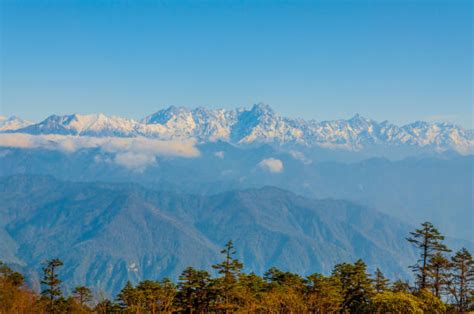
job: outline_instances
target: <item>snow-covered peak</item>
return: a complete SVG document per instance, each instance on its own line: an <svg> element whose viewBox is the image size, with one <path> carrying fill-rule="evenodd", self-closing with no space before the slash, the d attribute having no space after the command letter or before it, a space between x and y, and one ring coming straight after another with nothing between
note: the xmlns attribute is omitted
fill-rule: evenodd
<svg viewBox="0 0 474 314"><path fill-rule="evenodd" d="M176 121L180 119L187 119L190 113L190 110L184 107L169 106L171 107L166 108L144 118L142 122L146 124L161 124L163 125L167 123L172 120Z"/></svg>
<svg viewBox="0 0 474 314"><path fill-rule="evenodd" d="M27 126L32 124L32 122L25 120L15 116L8 117L2 116L0 116L0 132L3 131L11 131L26 127Z"/></svg>
<svg viewBox="0 0 474 314"><path fill-rule="evenodd" d="M474 151L474 132L451 124L443 123L432 123L420 121L400 127L385 121L380 123L357 114L350 119L319 122L285 118L277 114L269 105L257 104L248 109L208 109L201 107L194 109L171 106L146 117L140 121L117 117L111 117L101 114L82 115L78 114L62 116L53 115L41 122L18 129L8 129L7 132L22 132L34 134L69 134L74 135L131 137L142 136L163 139L195 139L201 142L221 140L238 145L254 143L268 143L280 145L297 144L312 147L340 148L354 150L361 150L372 145L400 147L421 147L436 151L454 150L465 153Z"/></svg>
<svg viewBox="0 0 474 314"><path fill-rule="evenodd" d="M99 113L97 114L90 114L84 115L80 114L64 115L66 116L51 115L43 121L37 124L31 125L17 131L34 134L52 134L75 135L108 136L128 136L135 128L136 122L132 120L118 117L109 117Z"/></svg>

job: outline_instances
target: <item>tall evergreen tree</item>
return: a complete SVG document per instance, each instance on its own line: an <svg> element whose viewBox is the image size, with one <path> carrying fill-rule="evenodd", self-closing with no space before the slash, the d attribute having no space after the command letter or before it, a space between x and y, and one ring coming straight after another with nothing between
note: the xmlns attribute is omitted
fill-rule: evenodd
<svg viewBox="0 0 474 314"><path fill-rule="evenodd" d="M146 312L153 314L157 313L158 309L158 304L160 301L161 284L159 282L150 280L144 280L138 284L136 288L137 294L141 301L143 301L143 306Z"/></svg>
<svg viewBox="0 0 474 314"><path fill-rule="evenodd" d="M440 298L442 293L444 292L447 286L448 282L449 272L451 264L447 258L443 256L439 251L431 257L427 268L428 270L429 283L428 284L431 289L433 293L436 297Z"/></svg>
<svg viewBox="0 0 474 314"><path fill-rule="evenodd" d="M182 273L179 278L178 289L178 299L181 307L181 311L185 313L202 313L208 311L212 293L211 290L211 282L212 282L209 272L202 270L197 270L191 267L187 267Z"/></svg>
<svg viewBox="0 0 474 314"><path fill-rule="evenodd" d="M307 277L308 284L305 301L307 304L308 310L312 313L335 313L339 311L343 302L342 287L340 280L334 276L326 277L319 274L313 274Z"/></svg>
<svg viewBox="0 0 474 314"><path fill-rule="evenodd" d="M469 310L471 305L468 303L472 303L474 294L474 263L473 258L469 251L465 248L460 249L462 250L457 251L455 255L451 258L452 266L450 289L450 291L455 300L457 309L459 312L464 313Z"/></svg>
<svg viewBox="0 0 474 314"><path fill-rule="evenodd" d="M405 280L398 279L392 283L391 288L390 290L393 292L401 292L408 293L413 289L411 289L409 284L408 281L403 281Z"/></svg>
<svg viewBox="0 0 474 314"><path fill-rule="evenodd" d="M388 279L383 275L382 271L378 268L377 268L375 273L374 282L374 287L376 292L379 293L380 293L387 290L388 288L389 283L389 279Z"/></svg>
<svg viewBox="0 0 474 314"><path fill-rule="evenodd" d="M131 311L139 311L141 307L141 301L142 301L139 294L137 290L132 284L129 280L127 282L124 287L119 293L117 296L117 299L121 308L130 310Z"/></svg>
<svg viewBox="0 0 474 314"><path fill-rule="evenodd" d="M366 271L366 265L361 259L352 264L346 263L338 264L334 267L333 276L337 277L341 282L344 300L342 306L343 310L353 312L357 312L363 310L370 302L370 298L374 295L374 290L372 285L372 281L369 275Z"/></svg>
<svg viewBox="0 0 474 314"><path fill-rule="evenodd" d="M74 297L80 305L82 307L92 300L92 293L90 289L84 286L79 286L75 287L72 293Z"/></svg>
<svg viewBox="0 0 474 314"><path fill-rule="evenodd" d="M411 267L417 278L418 289L422 289L427 288L428 278L428 264L431 257L438 252L447 252L451 251L441 242L444 240L444 236L429 222L425 222L421 224L421 228L417 229L414 232L410 232L410 236L407 240L420 250L420 257L416 264Z"/></svg>
<svg viewBox="0 0 474 314"><path fill-rule="evenodd" d="M49 313L56 313L55 304L55 300L56 300L62 297L62 292L60 286L62 281L59 278L57 269L63 265L63 263L60 259L56 258L55 259L47 260L43 269L43 278L41 284L45 286L41 293L45 297L49 300L47 311Z"/></svg>
<svg viewBox="0 0 474 314"><path fill-rule="evenodd" d="M224 260L218 264L212 265L213 268L217 270L220 275L222 276L218 282L220 287L221 292L224 302L224 309L226 313L230 308L230 294L231 290L235 287L239 275L244 265L236 258L234 256L236 252L232 241L228 241L225 245L224 249L220 253L224 255Z"/></svg>

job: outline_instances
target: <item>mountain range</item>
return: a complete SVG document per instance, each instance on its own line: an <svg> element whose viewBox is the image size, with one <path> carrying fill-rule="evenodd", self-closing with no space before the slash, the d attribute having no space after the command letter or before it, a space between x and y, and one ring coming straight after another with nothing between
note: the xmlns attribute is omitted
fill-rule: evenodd
<svg viewBox="0 0 474 314"><path fill-rule="evenodd" d="M3 119L0 123L0 131L13 133L74 135L100 137L146 137L167 140L195 139L200 143L224 141L237 145L245 145L259 143L269 143L287 146L296 145L356 151L378 147L393 149L402 147L422 149L435 152L454 151L464 154L474 152L474 132L449 123L431 123L419 121L402 126L397 126L386 121L379 122L357 115L350 119L318 122L313 120L293 119L282 117L267 105L257 104L249 109L208 109L200 107L192 110L182 107L171 107L161 110L138 121L131 119L100 114L81 115L77 114L61 116L53 115L38 123L29 123L18 118Z"/></svg>
<svg viewBox="0 0 474 314"><path fill-rule="evenodd" d="M37 284L42 260L59 256L69 267L63 275L67 285L88 284L113 294L128 280L154 279L168 276L175 278L187 266L206 267L218 261L220 248L227 240L232 239L247 270L261 273L272 266L304 274L315 272L327 273L335 263L365 259L371 271L380 266L390 278L410 278L408 267L417 259L404 237L421 222L432 221L446 237L454 250L462 245L472 248L474 209L473 176L474 170L473 131L445 123L417 122L400 127L386 122L377 122L357 115L351 119L319 122L281 117L268 106L259 104L249 109L193 109L170 107L137 121L103 114L52 116L37 124L15 117L0 119L0 259L19 269L36 269L27 276Z"/></svg>
<svg viewBox="0 0 474 314"><path fill-rule="evenodd" d="M391 278L410 278L408 267L417 257L405 238L412 227L396 219L352 202L328 199L322 200L308 199L283 190L271 187L225 192L207 196L148 190L136 184L88 183L58 181L50 176L17 175L0 179L0 238L2 245L1 258L18 268L28 268L40 271L41 264L45 259L57 257L63 260L68 267L61 275L69 288L80 283L95 287L115 295L128 279L135 282L146 278L160 278L167 276L175 279L187 265L211 270L210 265L220 260L219 250L225 242L232 239L247 270L261 274L271 266L304 274L318 272L329 273L335 263L351 261L361 258L368 263L370 271L380 266Z"/></svg>

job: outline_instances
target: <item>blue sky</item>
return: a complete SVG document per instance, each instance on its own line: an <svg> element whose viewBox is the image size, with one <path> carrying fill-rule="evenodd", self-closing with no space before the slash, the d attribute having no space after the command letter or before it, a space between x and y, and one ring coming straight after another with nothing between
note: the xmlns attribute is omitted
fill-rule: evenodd
<svg viewBox="0 0 474 314"><path fill-rule="evenodd" d="M472 127L472 78L473 48L472 5L470 1L403 0L353 1L89 1L41 1L3 0L1 4L1 99L0 114L39 120L53 113L61 114L97 112L139 118L170 105L218 107L246 107L258 102L267 103L284 116L320 119L349 118L356 113L378 120L388 120L400 124L418 120L443 120Z"/></svg>

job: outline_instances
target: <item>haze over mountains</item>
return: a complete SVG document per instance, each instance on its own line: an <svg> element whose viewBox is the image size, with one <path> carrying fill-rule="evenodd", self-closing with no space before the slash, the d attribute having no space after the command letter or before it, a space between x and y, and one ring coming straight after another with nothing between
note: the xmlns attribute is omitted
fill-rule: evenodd
<svg viewBox="0 0 474 314"><path fill-rule="evenodd" d="M461 244L472 248L474 148L473 131L445 123L416 122L401 127L356 116L351 119L319 122L283 118L266 105L256 105L249 109L192 109L169 107L138 121L99 114L85 115L51 116L37 124L14 117L0 120L0 258L20 267L36 268L44 258L60 257L73 267L66 276L69 285L85 278L92 285L113 293L127 281L176 275L186 266L208 265L217 259L219 250L223 243L232 238L249 270L261 272L272 265L303 274L316 271L327 272L335 263L363 258L371 270L380 265L389 276L408 278L407 266L415 257L404 239L410 230L423 221L432 221L456 248Z"/></svg>
<svg viewBox="0 0 474 314"><path fill-rule="evenodd" d="M269 187L258 189L225 192L212 196L201 196L169 192L156 192L131 184L70 183L58 181L50 177L21 175L0 179L1 215L0 238L3 245L1 258L16 265L36 269L44 259L59 255L69 266L70 273L63 275L69 284L89 284L114 293L128 280L169 276L175 278L187 266L203 267L218 261L221 244L233 238L241 258L249 270L261 273L272 266L308 274L316 271L329 272L334 263L362 258L367 261L372 271L375 266L383 267L391 277L408 277L407 265L414 259L414 253L404 239L410 227L400 221L350 202L331 200L310 200L279 189Z"/></svg>

